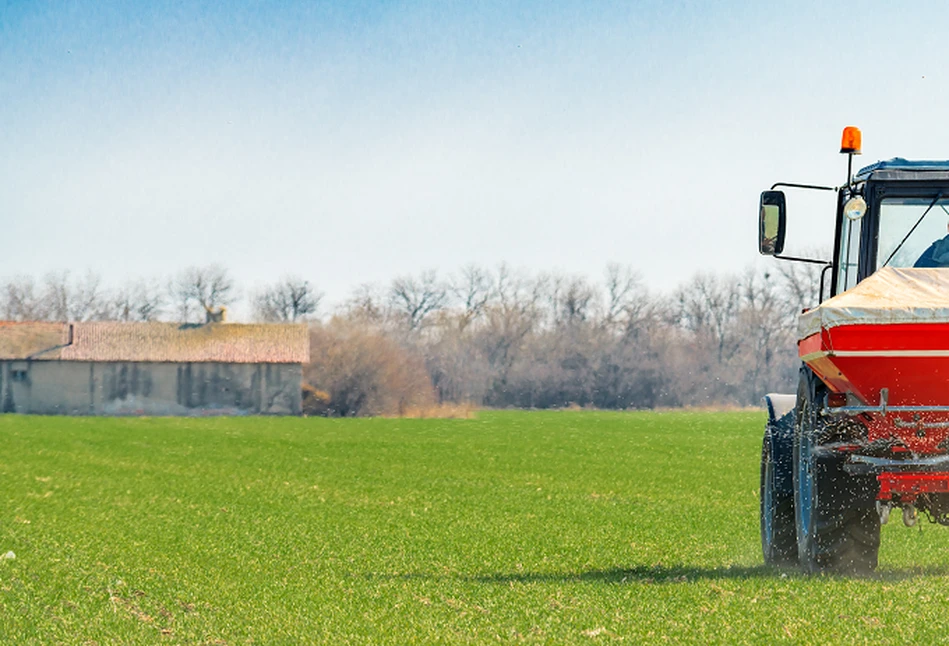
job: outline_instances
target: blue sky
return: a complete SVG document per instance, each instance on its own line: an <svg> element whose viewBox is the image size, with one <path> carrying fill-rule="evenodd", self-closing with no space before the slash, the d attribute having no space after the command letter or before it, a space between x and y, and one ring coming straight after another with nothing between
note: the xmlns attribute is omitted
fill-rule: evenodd
<svg viewBox="0 0 949 646"><path fill-rule="evenodd" d="M3 241L0 276L92 269L114 284L130 276L168 275L190 264L224 263L247 290L290 273L307 277L338 302L355 286L434 268L445 274L469 263L564 271L599 278L608 260L632 265L657 289L669 289L700 270L735 272L754 262L757 194L776 180L841 183L846 162L837 152L840 128L852 124L864 128L864 163L890 157L949 158L949 130L942 125L949 94L940 35L949 15L940 3L870 2L839 9L826 3L684 2L192 3L0 2L0 229ZM826 203L791 199L790 251L829 244L833 213Z"/></svg>

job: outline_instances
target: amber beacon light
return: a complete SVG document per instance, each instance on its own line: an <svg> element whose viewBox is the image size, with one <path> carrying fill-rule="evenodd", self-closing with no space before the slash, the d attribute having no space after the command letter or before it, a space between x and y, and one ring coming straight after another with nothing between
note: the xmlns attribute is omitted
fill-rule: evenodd
<svg viewBox="0 0 949 646"><path fill-rule="evenodd" d="M861 143L862 135L859 128L852 126L846 126L843 131L841 141L841 146L840 153L861 154Z"/></svg>

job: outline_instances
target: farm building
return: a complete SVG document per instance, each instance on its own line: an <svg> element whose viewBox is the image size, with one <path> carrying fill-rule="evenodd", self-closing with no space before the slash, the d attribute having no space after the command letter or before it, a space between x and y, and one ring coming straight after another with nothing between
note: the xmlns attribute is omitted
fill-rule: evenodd
<svg viewBox="0 0 949 646"><path fill-rule="evenodd" d="M85 323L0 322L0 412L43 414L108 415L301 414L302 365L308 361L309 343L306 325L208 323L204 324L89 322Z"/></svg>

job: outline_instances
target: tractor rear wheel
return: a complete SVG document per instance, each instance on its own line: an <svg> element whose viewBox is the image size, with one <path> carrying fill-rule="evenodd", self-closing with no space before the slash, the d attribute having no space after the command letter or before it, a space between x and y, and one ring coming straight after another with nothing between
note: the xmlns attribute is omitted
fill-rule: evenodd
<svg viewBox="0 0 949 646"><path fill-rule="evenodd" d="M794 565L798 560L794 504L792 440L790 434L782 432L780 428L773 428L769 423L763 440L761 464L760 507L761 541L765 563L771 565Z"/></svg>
<svg viewBox="0 0 949 646"><path fill-rule="evenodd" d="M808 572L832 571L842 573L870 572L876 568L880 538L880 521L874 505L878 484L873 476L853 476L844 470L845 456L831 450L821 450L822 445L834 440L833 430L819 413L827 389L809 369L803 368L798 392L797 419L793 440L793 471L797 544L800 565Z"/></svg>

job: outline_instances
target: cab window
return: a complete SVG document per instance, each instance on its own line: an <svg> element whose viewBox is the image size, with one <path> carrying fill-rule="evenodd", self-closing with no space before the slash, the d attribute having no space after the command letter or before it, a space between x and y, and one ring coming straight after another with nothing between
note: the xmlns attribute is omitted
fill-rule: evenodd
<svg viewBox="0 0 949 646"><path fill-rule="evenodd" d="M881 201L879 216L879 228L875 270L885 266L901 267L926 266L930 267L949 266L949 240L945 244L945 249L931 249L934 243L946 237L949 220L949 198L935 200L934 196L918 198L887 198Z"/></svg>

